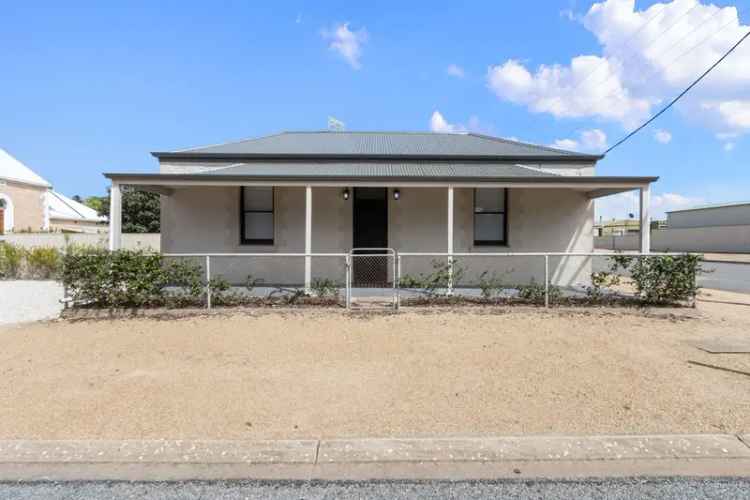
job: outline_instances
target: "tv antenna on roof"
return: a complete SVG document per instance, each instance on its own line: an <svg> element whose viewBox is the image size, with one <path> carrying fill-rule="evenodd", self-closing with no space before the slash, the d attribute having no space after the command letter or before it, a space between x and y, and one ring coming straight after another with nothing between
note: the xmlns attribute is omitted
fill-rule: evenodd
<svg viewBox="0 0 750 500"><path fill-rule="evenodd" d="M332 116L328 116L328 130L331 131L341 131L345 130L345 123Z"/></svg>

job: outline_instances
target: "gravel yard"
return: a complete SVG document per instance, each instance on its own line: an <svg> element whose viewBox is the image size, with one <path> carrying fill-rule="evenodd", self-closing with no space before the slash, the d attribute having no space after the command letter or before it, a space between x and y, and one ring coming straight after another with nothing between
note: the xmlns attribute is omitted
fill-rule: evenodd
<svg viewBox="0 0 750 500"><path fill-rule="evenodd" d="M750 372L750 354L709 354L693 347L689 342L707 338L746 339L749 306L726 304L748 299L716 291L695 310L575 309L502 308L494 309L417 309L396 314L352 314L336 310L261 310L186 317L61 321L0 327L0 438L60 439L65 438L154 438L255 439L456 435L500 435L552 433L639 433L750 432L750 377L688 364L690 359Z"/></svg>
<svg viewBox="0 0 750 500"><path fill-rule="evenodd" d="M53 281L9 280L0 280L0 325L36 321L57 318L64 307L60 302L63 297L63 288L60 283Z"/></svg>

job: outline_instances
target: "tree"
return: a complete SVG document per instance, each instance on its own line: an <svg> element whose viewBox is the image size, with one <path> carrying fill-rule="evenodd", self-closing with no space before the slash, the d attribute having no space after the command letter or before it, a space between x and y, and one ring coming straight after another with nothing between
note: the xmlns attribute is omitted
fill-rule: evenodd
<svg viewBox="0 0 750 500"><path fill-rule="evenodd" d="M160 233L160 198L158 194L138 190L128 186L121 186L122 206L122 232L127 233ZM97 198L101 201L90 203L91 199L87 199L87 205L97 210L99 214L109 218L110 200L109 189L106 197Z"/></svg>

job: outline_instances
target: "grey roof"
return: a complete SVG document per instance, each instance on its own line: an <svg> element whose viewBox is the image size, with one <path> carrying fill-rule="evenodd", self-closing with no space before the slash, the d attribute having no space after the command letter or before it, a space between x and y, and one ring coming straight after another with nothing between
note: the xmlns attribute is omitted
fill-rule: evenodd
<svg viewBox="0 0 750 500"><path fill-rule="evenodd" d="M741 201L737 202L731 202L711 204L700 205L692 207L682 209L678 209L667 211L665 213L672 213L689 211L698 210L711 209L732 207L750 205L750 201Z"/></svg>
<svg viewBox="0 0 750 500"><path fill-rule="evenodd" d="M389 132L306 131L300 132L284 132L269 136L170 152L153 152L157 158L211 158L242 157L246 158L263 157L289 158L294 157L307 158L314 157L362 159L368 158L437 159L464 158L501 160L506 159L527 159L575 161L585 161L592 162L600 159L602 155L588 155L473 133Z"/></svg>
<svg viewBox="0 0 750 500"><path fill-rule="evenodd" d="M460 178L521 177L559 177L559 175L520 165L483 163L427 162L382 162L378 161L362 162L311 162L286 162L242 163L226 167L196 173L197 176L214 177L242 177L282 179L287 178L397 178L401 179Z"/></svg>

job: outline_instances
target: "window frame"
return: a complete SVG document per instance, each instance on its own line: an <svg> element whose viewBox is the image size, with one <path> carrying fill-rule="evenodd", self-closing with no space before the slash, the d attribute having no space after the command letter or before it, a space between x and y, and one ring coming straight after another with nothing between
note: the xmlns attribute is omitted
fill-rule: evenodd
<svg viewBox="0 0 750 500"><path fill-rule="evenodd" d="M508 210L509 188L474 188L472 193L473 195L473 208L472 212L473 222L473 246L508 246ZM476 215L487 214L503 215L503 240L477 240L477 220ZM504 194L503 210L498 210L477 212L477 189L502 189Z"/></svg>
<svg viewBox="0 0 750 500"><path fill-rule="evenodd" d="M266 187L268 186L240 186L240 198L239 202L240 222L240 245L274 245L276 224L275 223L275 187L271 186L271 200L272 202L270 210L249 210L245 209L245 188ZM256 238L246 238L246 213L270 213L272 218L272 225L273 235L271 239L264 238L260 239Z"/></svg>

